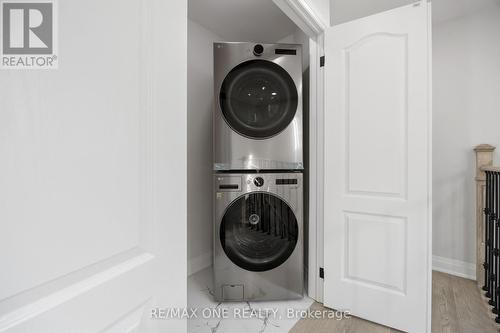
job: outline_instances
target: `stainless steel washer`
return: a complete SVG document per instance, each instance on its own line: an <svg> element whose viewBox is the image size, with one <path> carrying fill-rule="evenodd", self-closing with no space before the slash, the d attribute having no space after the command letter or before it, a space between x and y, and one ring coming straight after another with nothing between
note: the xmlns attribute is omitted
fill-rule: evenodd
<svg viewBox="0 0 500 333"><path fill-rule="evenodd" d="M219 301L236 301L277 300L301 298L303 294L303 201L302 193L303 179L302 173L255 173L250 174L222 173L214 175L215 198L214 241L214 282L215 298Z"/></svg>
<svg viewBox="0 0 500 333"><path fill-rule="evenodd" d="M264 170L275 169L288 170L303 169L303 151L302 68L302 54L301 45L287 44L228 43L214 43L214 78L215 96L214 119L214 170Z"/></svg>

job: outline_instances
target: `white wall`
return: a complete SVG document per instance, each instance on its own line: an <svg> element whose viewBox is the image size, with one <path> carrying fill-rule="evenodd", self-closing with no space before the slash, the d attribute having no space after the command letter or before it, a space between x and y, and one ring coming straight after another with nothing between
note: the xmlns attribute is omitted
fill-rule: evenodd
<svg viewBox="0 0 500 333"><path fill-rule="evenodd" d="M188 20L188 152L188 273L195 272L211 264L212 260L212 235L213 231L212 200L213 196L212 191L212 116L214 101L213 78L213 55L212 42L224 40L192 20Z"/></svg>
<svg viewBox="0 0 500 333"><path fill-rule="evenodd" d="M433 68L434 73L433 140L433 255L446 258L437 258L436 262L442 266L449 265L458 271L463 270L471 275L474 266L466 263L475 263L475 205L474 158L473 147L478 144L487 143L500 147L500 1L497 4L466 16L437 24L433 28ZM500 164L499 154L496 153L496 165ZM447 259L459 260L454 262Z"/></svg>

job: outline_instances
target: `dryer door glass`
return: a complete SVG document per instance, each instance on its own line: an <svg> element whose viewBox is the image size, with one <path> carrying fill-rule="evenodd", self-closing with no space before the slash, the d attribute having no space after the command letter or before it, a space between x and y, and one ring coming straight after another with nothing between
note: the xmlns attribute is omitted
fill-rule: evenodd
<svg viewBox="0 0 500 333"><path fill-rule="evenodd" d="M233 263L246 270L257 272L270 270L279 266L285 262L293 252L298 240L299 233L297 220L291 208L281 199L271 194L265 193L252 193L241 197L232 203L224 214L220 228L220 239L222 247Z"/></svg>
<svg viewBox="0 0 500 333"><path fill-rule="evenodd" d="M220 92L220 106L224 117L229 126L235 131L244 136L259 139L268 138L276 135L285 129L290 123L294 119L298 104L298 97L297 88L291 76L280 66L272 62L263 60L251 60L236 66L224 79Z"/></svg>

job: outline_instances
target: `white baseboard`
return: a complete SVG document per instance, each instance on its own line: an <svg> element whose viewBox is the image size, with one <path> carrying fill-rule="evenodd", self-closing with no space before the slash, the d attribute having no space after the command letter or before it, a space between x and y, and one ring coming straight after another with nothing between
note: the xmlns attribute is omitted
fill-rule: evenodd
<svg viewBox="0 0 500 333"><path fill-rule="evenodd" d="M433 260L432 267L433 265L433 270L445 273L464 278L475 280L476 278L476 265L472 263L462 261L438 256L433 256Z"/></svg>
<svg viewBox="0 0 500 333"><path fill-rule="evenodd" d="M188 276L189 276L198 272L212 265L212 251L208 252L193 258L188 259Z"/></svg>

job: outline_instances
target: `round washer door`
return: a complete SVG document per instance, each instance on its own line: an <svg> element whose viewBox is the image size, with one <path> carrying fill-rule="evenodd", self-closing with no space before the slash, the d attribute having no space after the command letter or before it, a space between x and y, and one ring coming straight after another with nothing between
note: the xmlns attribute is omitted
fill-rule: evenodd
<svg viewBox="0 0 500 333"><path fill-rule="evenodd" d="M220 92L219 100L222 113L227 123L236 132L244 136L256 139L264 139L277 135L287 127L294 118L297 109L298 101L297 87L289 74L280 66L272 62L264 60L250 60L239 65L232 69L223 81Z"/></svg>
<svg viewBox="0 0 500 333"><path fill-rule="evenodd" d="M287 260L295 249L298 238L298 224L292 209L283 200L269 193L252 193L243 196L233 202L226 211L221 222L219 234L222 247L228 257L233 263L246 270L257 272L270 270L279 266Z"/></svg>

